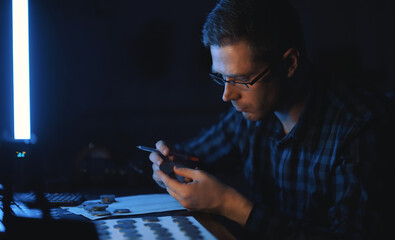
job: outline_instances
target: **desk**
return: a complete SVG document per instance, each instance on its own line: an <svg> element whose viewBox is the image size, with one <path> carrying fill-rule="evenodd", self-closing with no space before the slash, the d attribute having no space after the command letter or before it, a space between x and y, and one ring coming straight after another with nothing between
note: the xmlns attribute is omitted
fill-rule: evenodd
<svg viewBox="0 0 395 240"><path fill-rule="evenodd" d="M107 220L98 220L92 221L82 216L71 214L58 214L62 216L57 219L49 220L37 219L31 218L31 220L26 219L16 220L13 223L13 230L11 236L15 236L18 238L10 238L13 239L35 239L36 236L41 239L63 239L67 240L86 239L94 239L93 235L96 235L93 232L94 226L90 225L97 225L98 222L105 222L107 226L111 225L107 223L127 219L135 219L140 222L139 226L145 228L142 224L142 218L146 217L151 218L168 219L172 219L175 217L192 217L198 221L205 229L202 233L202 236L206 236L203 233L207 230L209 232L216 238L220 240L235 240L236 238L220 223L213 218L210 214L197 212L179 211L170 212L147 214L121 218L115 218ZM8 235L7 233L0 233L0 239ZM114 231L110 231L109 236L115 236ZM168 228L170 233L175 234L170 230L173 228ZM103 238L106 239L114 239L118 240L118 238ZM174 237L176 240L181 238ZM55 211L59 209L51 209ZM176 233L173 237L178 235Z"/></svg>
<svg viewBox="0 0 395 240"><path fill-rule="evenodd" d="M173 237L177 236L176 232L180 233L179 225L169 220L173 220L177 217L183 217L180 219L189 219L197 224L196 226L201 225L200 227L202 235L208 231L215 237L219 239L231 240L236 239L228 229L220 222L215 219L211 214L199 212L192 212L185 210L176 210L178 211L173 211L135 215L131 216L111 217L111 219L116 220L127 218L134 218L140 224L137 224L143 232L148 228L143 225L145 223L141 221L144 217L157 217L162 220L166 219L168 223L173 223L172 225L164 225L166 226L170 226L169 230L171 233L171 229L175 230ZM35 219L24 221L26 220L17 220L14 224L14 233L21 234L19 230L22 228L26 230L26 235L29 231L33 235L27 235L31 237L34 236L36 232L45 232L49 231L56 226L58 232L63 232L67 229L80 229L81 235L86 230L91 227L92 222L96 224L100 220L92 221L80 215L73 214L62 208L51 208L51 215L54 220L48 219L44 220L35 218ZM94 200L99 199L100 192L96 192L96 194L89 196L88 200ZM105 194L109 194L108 190ZM117 199L120 195L116 195ZM107 221L112 223L115 221ZM52 237L54 235L48 234Z"/></svg>
<svg viewBox="0 0 395 240"><path fill-rule="evenodd" d="M218 239L227 239L231 240L236 239L226 227L220 222L216 220L215 216L207 213L197 212L192 212L185 210L175 210L177 211L158 212L132 215L118 216L112 215L109 217L93 220L93 222L105 225L104 228L111 233L103 233L112 236L110 239L120 237L121 239L120 229L114 229L114 226L119 224L120 222L134 222L132 228L136 230L145 237L152 237L152 231L147 230L148 225L153 224L159 227L160 226L168 230L175 239L185 239L185 234L189 231L180 232L181 228L186 225L180 223L186 220L190 225L185 227L190 227L194 226L197 227L198 231L204 239L212 239L212 235ZM122 200L130 199L129 207L125 207L133 211L134 204L131 196L124 198L119 197L118 200L122 202ZM83 209L74 208L73 212L77 213ZM90 218L89 213L84 211L83 214ZM150 224L149 218L156 219ZM114 205L111 210L107 210L111 213L114 209ZM150 200L146 199L149 203ZM139 205L139 202L135 203ZM152 199L151 195L149 198Z"/></svg>
<svg viewBox="0 0 395 240"><path fill-rule="evenodd" d="M198 239L212 240L216 239L225 240L231 240L235 239L224 227L211 219L209 215L201 214L197 217L184 212L184 214L162 214L158 216L153 215L111 219L93 221L98 223L99 231L103 225L103 230L109 232L103 234L99 232L100 236L106 239L121 239L125 236L124 232L131 233L135 235L140 235L141 239L173 239L177 240ZM168 236L172 236L169 238L163 238ZM126 224L127 226L123 228Z"/></svg>
<svg viewBox="0 0 395 240"><path fill-rule="evenodd" d="M227 229L220 223L214 219L209 215L210 214L197 212L192 214L192 216L217 238L220 240L236 240L236 238L230 233L228 229Z"/></svg>
<svg viewBox="0 0 395 240"><path fill-rule="evenodd" d="M218 239L234 240L236 238L227 228L222 222L217 220L216 216L207 213L199 212L191 212L186 210L184 211L176 211L160 213L153 213L142 215L137 215L136 217L144 216L148 215L149 216L159 216L157 217L166 216L191 216L196 219L199 223ZM93 200L100 199L100 195L107 194L113 194L117 197L136 195L144 194L163 193L168 193L162 189L160 189L157 191L150 189L145 188L139 189L134 189L128 189L127 193L122 190L117 192L104 191L100 190L94 191L90 190L92 194L89 196L89 200ZM229 228L233 230L233 226Z"/></svg>

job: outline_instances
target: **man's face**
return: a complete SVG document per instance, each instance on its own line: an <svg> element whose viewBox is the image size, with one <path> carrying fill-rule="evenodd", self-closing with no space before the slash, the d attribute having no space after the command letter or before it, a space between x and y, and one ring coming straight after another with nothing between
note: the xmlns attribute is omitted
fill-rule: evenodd
<svg viewBox="0 0 395 240"><path fill-rule="evenodd" d="M254 85L250 86L248 90L240 88L241 85L225 83L224 92L222 97L225 102L231 102L237 111L242 112L245 118L252 121L260 120L273 110L278 98L278 86L274 77L270 76L271 81L265 82L264 80L270 73L270 71L260 78ZM211 46L210 48L212 60L212 70L216 73L222 74L227 81L237 81L240 79L245 79L248 83L261 72L269 66L265 63L253 61L252 53L246 41L240 41L233 44L220 47L218 46Z"/></svg>

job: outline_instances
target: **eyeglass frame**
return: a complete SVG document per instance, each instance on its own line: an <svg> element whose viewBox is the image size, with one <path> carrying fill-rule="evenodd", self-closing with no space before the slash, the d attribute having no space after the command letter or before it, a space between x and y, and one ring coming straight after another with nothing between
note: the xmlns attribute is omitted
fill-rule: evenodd
<svg viewBox="0 0 395 240"><path fill-rule="evenodd" d="M213 73L209 73L209 75L212 79L215 82L222 86L225 86L226 83L233 84L241 84L245 85L248 89L250 88L248 85L252 86L254 84L258 81L270 70L270 66L268 66L254 78L249 82L239 82L231 80L231 81L225 79L216 75ZM267 82L268 80L264 81Z"/></svg>

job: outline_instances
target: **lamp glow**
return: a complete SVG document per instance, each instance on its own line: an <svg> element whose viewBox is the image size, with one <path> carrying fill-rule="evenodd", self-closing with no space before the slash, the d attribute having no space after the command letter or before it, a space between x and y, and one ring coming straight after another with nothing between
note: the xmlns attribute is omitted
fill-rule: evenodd
<svg viewBox="0 0 395 240"><path fill-rule="evenodd" d="M14 139L23 139L27 140L31 138L30 119L30 108L29 63L29 45L28 22L28 0L12 0L12 13L13 35L13 89L14 111Z"/></svg>

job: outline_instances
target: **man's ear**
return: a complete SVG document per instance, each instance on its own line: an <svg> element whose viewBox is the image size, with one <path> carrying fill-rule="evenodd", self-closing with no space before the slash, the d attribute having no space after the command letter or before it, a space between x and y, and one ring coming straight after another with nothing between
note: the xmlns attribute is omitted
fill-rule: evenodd
<svg viewBox="0 0 395 240"><path fill-rule="evenodd" d="M294 49L295 48L289 48L283 55L283 60L285 64L285 70L284 68L287 77L289 78L293 76L296 70L299 66L299 60L300 55L299 51Z"/></svg>

